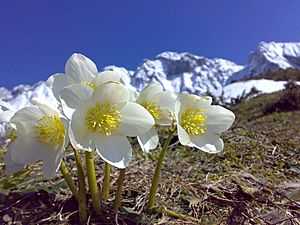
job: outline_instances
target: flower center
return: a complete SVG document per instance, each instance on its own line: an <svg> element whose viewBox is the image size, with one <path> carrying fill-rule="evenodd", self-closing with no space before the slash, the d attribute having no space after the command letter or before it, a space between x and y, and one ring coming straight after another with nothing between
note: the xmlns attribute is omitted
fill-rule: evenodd
<svg viewBox="0 0 300 225"><path fill-rule="evenodd" d="M37 121L38 126L35 126L36 130L35 129L36 136L37 134L36 139L42 144L46 145L47 146L52 146L59 145L63 144L65 136L65 129L63 124L61 120L58 116L54 115L55 116L46 115Z"/></svg>
<svg viewBox="0 0 300 225"><path fill-rule="evenodd" d="M204 114L205 111L202 109L188 109L182 114L181 118L181 122L180 123L184 130L191 136L200 134L204 134L206 130L206 125L203 123L205 122L207 118Z"/></svg>
<svg viewBox="0 0 300 225"><path fill-rule="evenodd" d="M147 103L145 102L141 104L155 119L160 119L161 117L161 111L159 106L154 102L149 102Z"/></svg>
<svg viewBox="0 0 300 225"><path fill-rule="evenodd" d="M88 86L94 89L95 90L97 86L96 87L96 83L89 82L85 81L82 81L81 84Z"/></svg>
<svg viewBox="0 0 300 225"><path fill-rule="evenodd" d="M120 126L121 122L121 114L116 108L112 106L108 103L105 103L101 105L98 102L95 106L88 109L86 115L85 119L86 121L86 125L88 129L94 132L98 132L102 134L104 134L108 136L112 134L112 132L118 128Z"/></svg>

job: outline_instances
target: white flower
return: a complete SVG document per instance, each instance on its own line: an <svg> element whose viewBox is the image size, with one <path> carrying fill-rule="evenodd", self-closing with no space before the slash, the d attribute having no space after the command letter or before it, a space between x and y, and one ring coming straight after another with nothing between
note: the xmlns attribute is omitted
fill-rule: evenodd
<svg viewBox="0 0 300 225"><path fill-rule="evenodd" d="M74 110L68 110L65 106L65 102L59 98L61 91L66 86L74 84L83 84L93 89L94 89L99 85L106 82L111 81L121 81L121 74L117 72L113 71L104 71L99 73L97 68L93 61L81 54L75 53L67 60L65 67L65 74L60 73L50 76L46 82L46 85L52 90L53 94L57 100L62 103L62 108L66 116L70 119Z"/></svg>
<svg viewBox="0 0 300 225"><path fill-rule="evenodd" d="M12 141L8 146L5 161L7 168L10 172L15 172L23 168L24 164L28 164L43 160L43 173L46 178L50 178L54 177L56 172L59 168L65 147L68 142L68 136L66 133L68 125L66 120L60 117L59 113L54 109L51 108L46 105L37 103L37 107L28 107L21 109L14 114L10 121L10 123L15 125L16 129L15 132L15 136Z"/></svg>
<svg viewBox="0 0 300 225"><path fill-rule="evenodd" d="M220 137L220 133L225 131L230 128L234 121L235 117L234 113L220 106L211 105L212 101L211 97L206 96L202 97L190 94L184 93L177 98L175 106L175 114L176 118L177 126L178 137L181 144L197 148L205 152L212 153L216 153L222 151L224 147L224 143Z"/></svg>
<svg viewBox="0 0 300 225"><path fill-rule="evenodd" d="M157 83L151 83L144 88L137 99L136 102L143 106L152 115L155 120L155 125L170 126L173 121L174 117L174 111L176 96L175 94L169 91L163 91L163 87ZM149 152L149 150L155 149L159 142L158 134L154 126L150 130L143 134L138 136L138 141L141 147L144 152Z"/></svg>
<svg viewBox="0 0 300 225"><path fill-rule="evenodd" d="M110 81L120 81L121 77L120 73L112 71L106 71L99 73L97 68L93 61L81 54L75 53L67 60L65 67L65 74L59 73L53 75L48 78L46 85L51 88L55 97L59 100L59 95L61 90L65 87L72 84L83 84L88 86L94 89L100 84Z"/></svg>
<svg viewBox="0 0 300 225"><path fill-rule="evenodd" d="M88 88L84 85L77 84L66 87L62 92L61 97L69 106L77 110L73 113L70 125L70 140L74 148L89 151L96 150L100 157L110 164L119 168L125 168L131 160L132 152L131 145L125 136L137 136L149 130L154 124L154 120L150 113L144 108L138 104L133 102L129 102L130 97L130 93L126 87L118 82L109 82L98 86L94 91Z"/></svg>

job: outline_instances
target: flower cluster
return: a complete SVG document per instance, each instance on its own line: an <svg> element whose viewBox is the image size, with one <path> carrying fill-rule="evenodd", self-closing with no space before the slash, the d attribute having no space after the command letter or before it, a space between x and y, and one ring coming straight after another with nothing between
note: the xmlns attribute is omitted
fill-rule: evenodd
<svg viewBox="0 0 300 225"><path fill-rule="evenodd" d="M113 71L98 72L96 65L88 58L80 54L73 54L65 64L65 73L55 74L49 77L46 83L57 100L57 105L49 105L36 99L32 102L34 106L21 109L16 111L5 102L0 102L3 111L0 115L0 122L8 122L12 129L10 137L11 141L8 147L5 159L7 170L13 172L23 169L25 165L43 160L43 173L46 178L53 178L60 167L66 146L71 144L75 151L96 152L107 164L123 169L129 165L132 157L132 146L126 137L136 137L142 149L146 153L158 147L159 143L157 128L161 126L169 127L172 135L177 132L180 144L196 148L209 153L216 153L222 151L225 145L219 135L231 127L235 117L232 112L220 106L212 105L212 98L207 96L198 96L184 92L178 95L169 91L165 91L160 83L152 83L147 86L139 93L128 89L122 82L122 75Z"/></svg>

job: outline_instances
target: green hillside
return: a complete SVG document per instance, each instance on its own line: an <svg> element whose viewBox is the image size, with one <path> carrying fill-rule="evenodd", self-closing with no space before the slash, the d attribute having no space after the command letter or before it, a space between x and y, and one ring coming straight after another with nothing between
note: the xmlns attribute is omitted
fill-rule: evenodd
<svg viewBox="0 0 300 225"><path fill-rule="evenodd" d="M250 80L267 79L277 81L285 81L289 80L300 81L300 70L289 68L284 70L282 69L275 72L263 74L261 75L252 76L242 79L243 80Z"/></svg>

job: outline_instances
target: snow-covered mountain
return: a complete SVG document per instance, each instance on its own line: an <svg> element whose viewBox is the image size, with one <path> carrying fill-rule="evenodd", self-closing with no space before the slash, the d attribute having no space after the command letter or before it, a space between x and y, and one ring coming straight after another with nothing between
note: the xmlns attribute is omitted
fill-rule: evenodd
<svg viewBox="0 0 300 225"><path fill-rule="evenodd" d="M249 54L248 64L242 69L233 74L228 80L227 83L240 80L242 78L255 75L264 74L277 71L281 69L294 68L300 70L300 43L281 43L271 42L267 43L262 41L258 46L257 50Z"/></svg>
<svg viewBox="0 0 300 225"><path fill-rule="evenodd" d="M12 91L8 91L7 89L1 89L0 87L0 100L2 100L11 104L17 110L24 107L33 105L30 103L32 99L37 98L43 101L49 102L48 103L48 104L55 105L56 101L51 91L46 87L45 82L41 81L32 86L28 85L19 85L15 87L14 87ZM3 91L1 93L1 90L5 90ZM0 111L1 113L1 108Z"/></svg>
<svg viewBox="0 0 300 225"><path fill-rule="evenodd" d="M197 94L204 94L208 91L215 95L221 95L222 91L227 98L231 97L230 93L236 93L232 97L236 97L237 92L232 91L236 86L228 84L234 80L238 80L243 77L266 73L288 68L300 69L300 43L289 43L261 42L255 52L251 52L249 56L249 63L245 66L238 65L233 62L223 59L210 59L188 53L164 52L158 55L153 59L144 59L135 71L130 71L123 67L111 66L104 67L104 70L115 70L121 72L123 83L132 89L141 90L144 86L153 81L161 83L165 89L177 92L186 91ZM32 86L24 85L20 85L10 91L3 87L0 87L0 99L9 102L17 109L30 105L30 100L35 97L45 99L49 102L53 101L53 97L46 87L43 81ZM250 86L244 82L239 82L238 90L246 89ZM259 81L254 85L262 85L263 83ZM282 87L282 84L278 86Z"/></svg>
<svg viewBox="0 0 300 225"><path fill-rule="evenodd" d="M154 59L144 59L132 76L131 83L137 90L141 90L146 84L154 81L162 84L165 89L177 92L186 91L197 94L205 94L208 90L213 93L222 89L228 79L233 73L243 69L243 66L238 65L230 61L222 59L210 59L200 56L198 56L188 53L163 52L155 57Z"/></svg>

